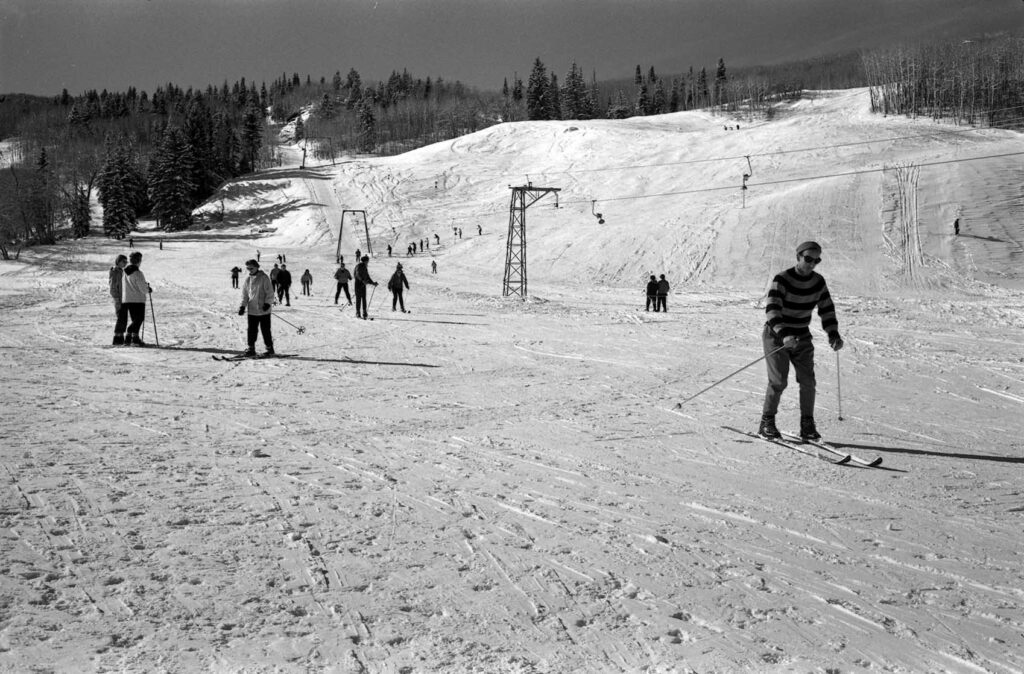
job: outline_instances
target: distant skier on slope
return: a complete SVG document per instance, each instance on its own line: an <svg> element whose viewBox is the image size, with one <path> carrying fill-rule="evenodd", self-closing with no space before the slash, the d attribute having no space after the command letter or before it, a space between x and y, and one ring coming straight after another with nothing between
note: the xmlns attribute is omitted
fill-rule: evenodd
<svg viewBox="0 0 1024 674"><path fill-rule="evenodd" d="M393 306L392 310L395 311L399 305L403 313L406 313L403 296L403 288L408 289L409 285L401 264L402 263L398 263L395 271L392 275L388 283L388 289L393 293Z"/></svg>
<svg viewBox="0 0 1024 674"><path fill-rule="evenodd" d="M291 273L286 269L286 264L282 263L277 278L277 298L279 304L283 299L286 303L286 306L290 306L290 288L292 280Z"/></svg>
<svg viewBox="0 0 1024 674"><path fill-rule="evenodd" d="M242 285L241 303L238 312L239 316L248 314L247 341L247 348L243 355L249 357L256 357L255 345L257 336L261 332L268 357L275 354L271 329L271 307L274 297L274 288L267 274L262 271L258 262L253 258L244 263L249 274L244 281Z"/></svg>
<svg viewBox="0 0 1024 674"><path fill-rule="evenodd" d="M646 287L646 307L645 311L650 311L652 306L654 307L654 312L658 311L657 295L658 287L658 282L655 276L651 275Z"/></svg>
<svg viewBox="0 0 1024 674"><path fill-rule="evenodd" d="M311 294L310 290L313 280L310 270L306 269L300 279L302 287L302 294L307 296Z"/></svg>
<svg viewBox="0 0 1024 674"><path fill-rule="evenodd" d="M352 279L352 275L345 266L344 262L340 262L340 266L334 275L337 283L335 298L333 303L338 304L338 300L342 291L345 293L348 304L352 305L352 299L349 290L348 282Z"/></svg>
<svg viewBox="0 0 1024 674"><path fill-rule="evenodd" d="M844 344L839 332L835 308L824 278L813 270L821 261L821 246L812 240L800 244L796 249L797 265L775 275L769 290L766 311L767 320L762 333L763 346L766 357L768 381L758 433L771 439L782 436L776 426L775 419L782 393L787 386L790 362L794 366L799 387L800 421L800 434L803 439L820 440L813 417L816 388L814 369L814 349L809 328L812 312L816 306L831 348L835 351L842 349Z"/></svg>
<svg viewBox="0 0 1024 674"><path fill-rule="evenodd" d="M657 287L657 305L656 312L660 307L660 311L667 312L667 298L670 288L669 282L666 279L664 274L661 274Z"/></svg>

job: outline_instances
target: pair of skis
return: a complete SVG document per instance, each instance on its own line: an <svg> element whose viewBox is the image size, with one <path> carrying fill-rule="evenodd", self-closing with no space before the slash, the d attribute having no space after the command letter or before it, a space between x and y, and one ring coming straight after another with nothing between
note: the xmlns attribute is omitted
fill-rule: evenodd
<svg viewBox="0 0 1024 674"><path fill-rule="evenodd" d="M297 354L275 354L269 355L265 354L255 355L248 355L240 354L229 356L214 354L213 353L212 358L219 361L232 361L255 360L264 359L287 358L297 357Z"/></svg>
<svg viewBox="0 0 1024 674"><path fill-rule="evenodd" d="M863 458L853 454L845 452L828 442L820 439L805 439L791 433L783 433L781 437L773 438L736 429L731 429L753 438L776 445L781 446L839 465L854 465L862 467L879 467L882 463L882 457L877 457L871 460Z"/></svg>

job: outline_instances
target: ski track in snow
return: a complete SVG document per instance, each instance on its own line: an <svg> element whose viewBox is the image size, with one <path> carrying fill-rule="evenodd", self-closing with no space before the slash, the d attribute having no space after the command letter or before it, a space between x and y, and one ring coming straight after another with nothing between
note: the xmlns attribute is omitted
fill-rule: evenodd
<svg viewBox="0 0 1024 674"><path fill-rule="evenodd" d="M106 348L112 316L105 285L108 261L124 247L97 237L24 252L20 263L3 263L1 352L8 363L0 479L0 669L7 671L489 671L500 672L879 671L1024 672L1024 596L1020 546L1024 377L1020 348L1024 301L1017 290L952 277L950 267L927 262L909 279L881 251L887 201L881 176L860 175L844 186L800 185L770 195L753 189L743 210L724 196L643 206L650 226L638 227L621 201L599 204L609 224L595 231L588 199L636 184L648 189L734 178L732 165L572 174L565 182L584 203L531 211L531 299L499 299L505 224L508 176L535 175L555 183L564 171L605 163L624 167L654 147L684 159L737 154L743 138L761 148L807 146L808 127L822 132L815 145L918 129L924 122L878 120L849 109L864 93L832 92L797 104L778 121L722 138L721 119L695 112L644 120L504 126L403 156L252 176L229 195L228 214L270 212L270 231L253 240L248 226L197 234L136 235L153 295L163 349ZM751 367L674 411L674 404L759 357L764 284L788 259L792 242L813 236L826 240L827 275L848 345L840 354L843 421L837 420L836 363L816 325L819 426L828 440L859 455L885 457L882 469L832 465L722 429L756 427L764 386L764 367ZM245 329L226 270L259 247L266 267L283 251L295 276L311 268L314 294L275 308L275 346L297 358L221 363L208 357L240 350ZM377 288L368 322L333 304L333 263L341 208L369 210ZM993 194L994 230L1012 246L1024 238L999 209L1016 207L980 166L970 165L972 212L989 212L978 200ZM837 152L809 154L753 157L755 177L836 169ZM644 313L641 280L662 269L675 283L668 314ZM919 205L946 218L946 177L923 170ZM407 268L409 314L392 313L384 287L397 260ZM443 241L421 256L386 258L381 248L434 235ZM492 210L481 237L467 216L461 241L451 235L450 219ZM955 241L987 251L985 278L993 278L993 241ZM944 140L915 144L914 157L941 156ZM779 415L796 422L796 384L792 384ZM858 152L841 155L849 170L881 158ZM354 230L341 233L342 254L365 244ZM269 201L274 185L287 208Z"/></svg>

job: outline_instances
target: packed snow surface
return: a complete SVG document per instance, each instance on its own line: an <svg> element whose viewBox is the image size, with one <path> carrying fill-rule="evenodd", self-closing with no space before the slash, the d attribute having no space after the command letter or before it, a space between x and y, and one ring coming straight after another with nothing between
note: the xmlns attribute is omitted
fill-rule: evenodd
<svg viewBox="0 0 1024 674"><path fill-rule="evenodd" d="M106 287L108 267L127 244L98 236L23 251L19 260L0 263L4 377L0 490L0 670L8 672L1024 672L1024 192L1024 140L1019 133L869 114L866 90L809 92L767 121L690 112L643 119L508 123L396 157L308 161L290 144L286 165L233 182L197 211L212 228L164 235L147 222L133 239L154 292L144 338L161 349L110 348L114 314ZM817 239L847 348L833 355L816 321L818 425L827 440L882 467L840 466L753 438L766 380L760 349L765 289L804 239ZM274 307L273 336L285 360L214 361L244 347L244 322L227 272L258 252L266 270L283 254L294 277L291 305ZM502 297L511 189L526 184L555 189L526 209L528 297ZM372 322L334 300L332 273L338 249L351 269L356 248L372 252ZM644 312L643 283L662 272L672 284L667 313ZM386 281L400 260L410 281L405 313L392 312ZM798 428L796 383L784 394L779 426ZM299 295L298 277L309 268L313 295ZM677 410L674 404L724 379Z"/></svg>

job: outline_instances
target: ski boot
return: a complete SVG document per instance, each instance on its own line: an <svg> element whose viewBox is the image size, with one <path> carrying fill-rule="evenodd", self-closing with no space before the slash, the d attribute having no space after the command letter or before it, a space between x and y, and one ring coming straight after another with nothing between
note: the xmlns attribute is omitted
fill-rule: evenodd
<svg viewBox="0 0 1024 674"><path fill-rule="evenodd" d="M813 417L802 417L800 424L800 435L803 440L808 441L821 441L821 436L817 431Z"/></svg>
<svg viewBox="0 0 1024 674"><path fill-rule="evenodd" d="M781 433L777 428L775 422L775 417L773 416L763 415L758 430L758 435L768 439L776 439L781 438Z"/></svg>

